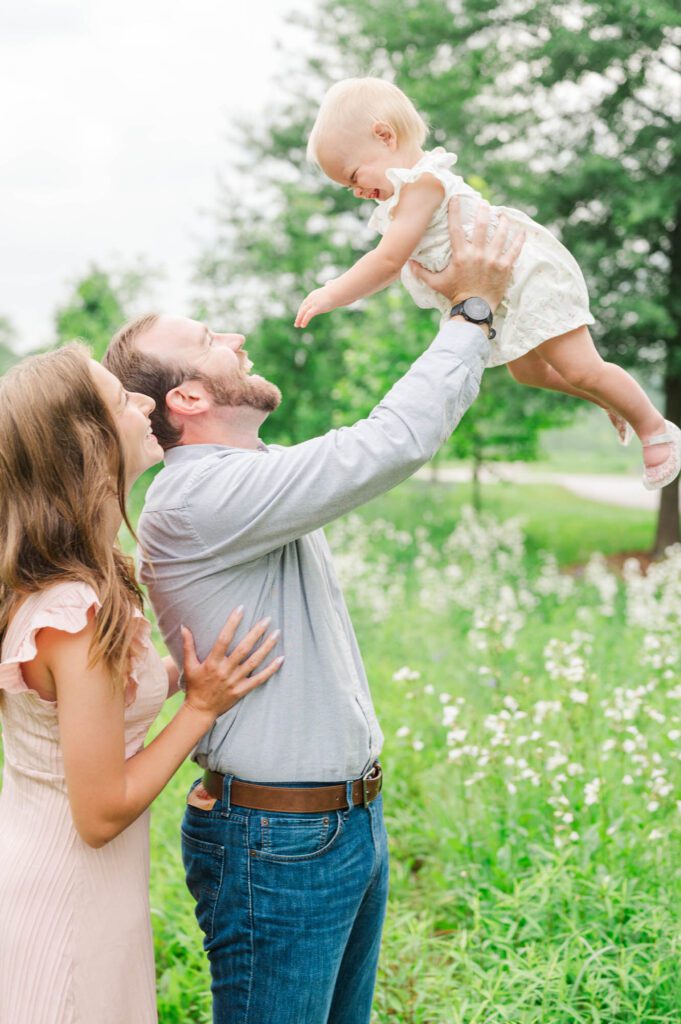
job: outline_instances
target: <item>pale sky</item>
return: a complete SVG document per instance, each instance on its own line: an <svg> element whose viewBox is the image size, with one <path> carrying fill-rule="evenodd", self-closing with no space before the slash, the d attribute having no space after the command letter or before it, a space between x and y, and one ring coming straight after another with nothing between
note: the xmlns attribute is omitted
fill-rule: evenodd
<svg viewBox="0 0 681 1024"><path fill-rule="evenodd" d="M53 312L93 260L107 267L134 265L139 258L166 271L168 279L154 290L156 307L187 312L193 264L211 223L200 215L216 203L218 174L228 175L235 153L226 139L230 128L243 115L263 117L277 97L276 75L306 43L306 36L284 22L291 10L315 11L316 0L14 0L0 7L0 315L8 316L18 331L22 349L51 340Z"/></svg>

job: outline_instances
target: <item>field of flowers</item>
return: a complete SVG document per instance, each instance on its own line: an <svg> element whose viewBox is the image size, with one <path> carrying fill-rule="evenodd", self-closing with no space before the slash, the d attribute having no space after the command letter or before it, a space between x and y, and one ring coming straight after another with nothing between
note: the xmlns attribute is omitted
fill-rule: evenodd
<svg viewBox="0 0 681 1024"><path fill-rule="evenodd" d="M361 644L384 732L385 803L392 850L392 891L376 1000L375 1024L677 1024L681 1019L681 688L678 639L681 616L681 550L643 574L633 559L617 574L595 553L582 566L561 567L587 538L600 537L604 550L640 543L650 524L572 499L559 499L579 520L573 543L541 551L542 513L556 497L546 493L528 532L518 518L454 507L442 487L437 502L415 484L386 498L366 514L348 517L329 532ZM161 1022L209 1021L208 978L188 898L183 890L176 834L182 792L196 773L188 765L155 807L153 885Z"/></svg>
<svg viewBox="0 0 681 1024"><path fill-rule="evenodd" d="M644 549L651 539L650 515L589 504L551 488L487 488L485 514L465 508L465 491L412 482L335 525L329 532L384 731L385 808L391 841L392 885L373 1024L677 1024L681 1021L681 836L681 551L673 551L645 575L631 559L616 574L601 554ZM206 1024L210 1019L209 979L190 898L184 886L178 838L183 799L197 769L187 763L154 805L152 824L152 901L161 1024Z"/></svg>

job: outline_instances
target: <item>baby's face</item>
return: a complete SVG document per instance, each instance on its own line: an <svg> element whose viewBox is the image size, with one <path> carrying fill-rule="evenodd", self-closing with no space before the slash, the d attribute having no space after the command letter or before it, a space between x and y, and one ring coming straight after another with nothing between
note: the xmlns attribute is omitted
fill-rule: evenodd
<svg viewBox="0 0 681 1024"><path fill-rule="evenodd" d="M326 175L343 186L351 188L356 198L383 201L393 195L394 189L385 174L386 169L398 166L395 148L382 140L370 135L358 139L347 133L333 145L328 145L319 151L319 163Z"/></svg>

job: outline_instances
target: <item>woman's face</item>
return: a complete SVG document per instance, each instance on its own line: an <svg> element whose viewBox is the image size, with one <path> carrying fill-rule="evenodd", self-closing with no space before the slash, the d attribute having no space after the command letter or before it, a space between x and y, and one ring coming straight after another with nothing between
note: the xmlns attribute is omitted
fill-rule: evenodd
<svg viewBox="0 0 681 1024"><path fill-rule="evenodd" d="M90 360L91 370L96 385L116 424L124 453L128 488L142 472L162 459L163 451L151 429L149 416L156 404L150 397L141 394L127 392L116 377L94 360Z"/></svg>

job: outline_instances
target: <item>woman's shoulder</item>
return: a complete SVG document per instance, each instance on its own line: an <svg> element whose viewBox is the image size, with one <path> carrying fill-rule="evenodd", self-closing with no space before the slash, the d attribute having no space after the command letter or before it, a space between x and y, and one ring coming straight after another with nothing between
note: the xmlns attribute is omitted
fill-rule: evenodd
<svg viewBox="0 0 681 1024"><path fill-rule="evenodd" d="M64 580L28 594L19 603L11 617L3 639L0 666L0 689L17 693L28 689L20 666L35 659L38 652L37 639L40 630L50 628L69 633L77 633L87 627L90 609L98 610L101 605L97 594L93 587L84 581Z"/></svg>
<svg viewBox="0 0 681 1024"><path fill-rule="evenodd" d="M73 619L80 622L93 607L96 612L102 606L96 590L91 584L81 580L62 580L29 594L21 600L12 618L8 632L20 623L28 624L35 618L54 618L56 622L63 620L67 622Z"/></svg>

